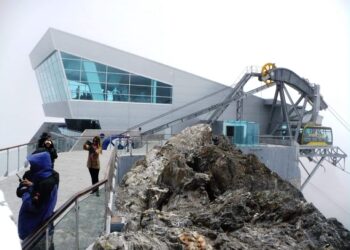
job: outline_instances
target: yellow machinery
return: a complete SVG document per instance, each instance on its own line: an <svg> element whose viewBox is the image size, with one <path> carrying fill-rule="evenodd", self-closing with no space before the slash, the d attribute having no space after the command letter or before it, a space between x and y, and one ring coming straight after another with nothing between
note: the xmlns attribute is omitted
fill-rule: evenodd
<svg viewBox="0 0 350 250"><path fill-rule="evenodd" d="M268 75L270 71L271 70L276 68L275 64L273 63L266 63L262 68L261 73L262 79L266 79L264 80L263 81L268 85L269 85L273 83L273 80L269 79L267 79L266 78Z"/></svg>

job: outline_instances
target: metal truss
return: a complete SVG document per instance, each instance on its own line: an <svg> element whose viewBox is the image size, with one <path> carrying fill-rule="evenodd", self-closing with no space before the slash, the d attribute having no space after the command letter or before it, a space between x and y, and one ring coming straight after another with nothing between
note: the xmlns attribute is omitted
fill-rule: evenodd
<svg viewBox="0 0 350 250"><path fill-rule="evenodd" d="M338 147L335 146L331 147L318 147L304 146L300 146L299 149L299 162L305 171L308 175L308 176L304 182L301 186L301 191L305 187L320 166L322 166L322 161L326 161L330 163L336 167L344 171L345 171L345 160L347 156L347 154ZM310 161L311 162L316 163L316 164L312 171L309 173L306 168L303 164L300 159L302 157L307 157Z"/></svg>

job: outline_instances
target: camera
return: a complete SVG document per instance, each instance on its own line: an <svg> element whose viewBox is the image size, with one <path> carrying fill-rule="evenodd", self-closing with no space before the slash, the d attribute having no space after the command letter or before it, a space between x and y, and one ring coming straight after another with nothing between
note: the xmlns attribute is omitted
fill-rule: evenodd
<svg viewBox="0 0 350 250"><path fill-rule="evenodd" d="M84 145L84 149L88 150L90 154L95 152L94 148L93 147L93 143L91 141L87 140Z"/></svg>

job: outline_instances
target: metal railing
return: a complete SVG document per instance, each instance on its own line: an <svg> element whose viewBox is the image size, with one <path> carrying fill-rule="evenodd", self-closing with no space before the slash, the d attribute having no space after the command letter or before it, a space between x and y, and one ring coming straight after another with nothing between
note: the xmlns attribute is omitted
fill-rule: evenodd
<svg viewBox="0 0 350 250"><path fill-rule="evenodd" d="M122 176L127 172L129 168L120 171L118 165L119 157L123 156L142 155L146 154L155 146L163 146L167 140L171 135L153 135L146 138L135 136L130 137L132 141L136 142L136 146L117 150L117 141L114 142L114 146L107 168L104 179L92 186L78 192L74 195L59 208L54 212L53 216L49 219L34 233L25 239L22 243L22 248L25 250L37 247L44 249L50 249L53 245L59 246L59 249L84 249L93 243L96 237L105 233L110 233L110 229L113 214L114 194L117 185L121 180ZM104 195L99 198L90 194L97 186L100 190L100 192L104 191ZM95 223L91 222L95 219ZM271 138L276 140L277 138Z"/></svg>
<svg viewBox="0 0 350 250"><path fill-rule="evenodd" d="M110 225L112 213L113 195L115 187L115 183L117 163L117 157L116 150L113 150L108 164L104 179L93 185L77 193L67 201L35 232L26 238L22 243L22 250L28 250L37 247L43 249L49 249L58 244L63 249L71 249L73 245L75 249L84 249L94 242L90 242L95 236L110 232ZM104 198L104 202L97 196L89 194L96 188L100 188L100 192L104 190L105 195L100 197ZM92 223L94 219L96 223Z"/></svg>
<svg viewBox="0 0 350 250"><path fill-rule="evenodd" d="M0 178L6 177L14 173L18 172L22 167L23 169L23 164L26 158L26 157L31 150L35 148L36 144L32 144L28 143L0 149Z"/></svg>
<svg viewBox="0 0 350 250"><path fill-rule="evenodd" d="M37 147L37 142L33 143L29 143L21 144L1 149L0 150L0 179L16 173L24 169L24 163L26 159L27 155L31 154ZM66 152L70 150L72 146L79 137L60 136L52 139L55 145L57 152Z"/></svg>
<svg viewBox="0 0 350 250"><path fill-rule="evenodd" d="M264 135L260 135L259 138L260 143L263 144L269 144L278 145L289 146L293 145L294 139L294 137L292 136L280 136Z"/></svg>
<svg viewBox="0 0 350 250"><path fill-rule="evenodd" d="M121 181L122 176L130 169L129 165L127 169L120 170L118 166L119 162L119 156L131 156L134 154L142 155L146 154L155 146L162 146L167 141L163 135L154 135L147 138L142 138L137 136L129 137L136 143L136 147L125 148L117 150L117 144L115 143L107 168L104 179L93 185L75 194L59 208L54 212L53 216L44 223L38 230L23 241L22 246L24 250L36 247L43 249L49 249L56 244L61 249L84 249L94 242L88 241L103 233L110 233L114 202L113 197L117 184ZM104 190L104 201L94 202L97 198L89 193L97 187L101 190ZM86 214L82 214L82 210L86 210L91 207L92 213ZM96 222L91 224L92 216L97 214L99 218L95 218ZM86 232L86 228L93 228L90 232ZM65 238L64 242L61 238Z"/></svg>

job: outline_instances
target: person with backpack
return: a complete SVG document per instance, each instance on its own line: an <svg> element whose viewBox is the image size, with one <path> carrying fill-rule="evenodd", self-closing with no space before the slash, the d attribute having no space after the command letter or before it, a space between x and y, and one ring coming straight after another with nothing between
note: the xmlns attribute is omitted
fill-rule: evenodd
<svg viewBox="0 0 350 250"><path fill-rule="evenodd" d="M20 183L16 191L17 196L22 199L22 203L19 214L18 221L18 231L19 237L23 240L37 230L46 220L52 216L57 200L58 187L59 183L59 174L53 170L50 155L48 152L39 152L41 153L32 154L26 158L30 165L30 170L26 171L22 179L20 179Z"/></svg>

